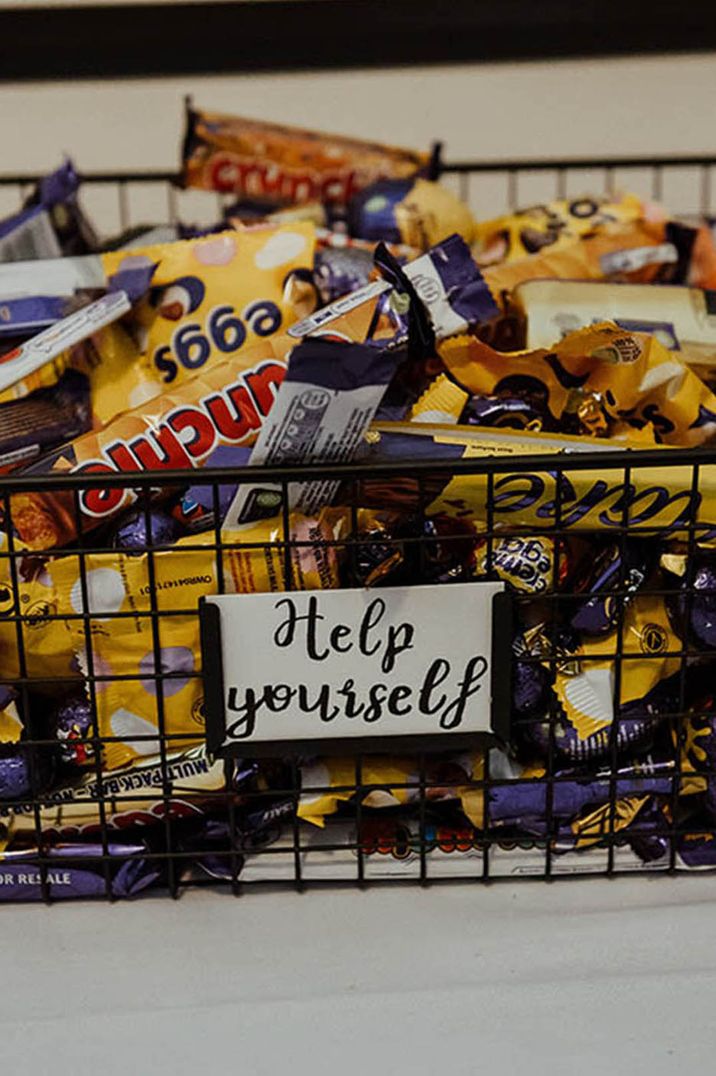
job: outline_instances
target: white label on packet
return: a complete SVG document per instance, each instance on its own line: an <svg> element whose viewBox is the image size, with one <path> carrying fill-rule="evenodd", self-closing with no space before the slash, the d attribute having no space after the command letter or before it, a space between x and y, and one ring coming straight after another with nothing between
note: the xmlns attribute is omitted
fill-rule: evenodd
<svg viewBox="0 0 716 1076"><path fill-rule="evenodd" d="M326 326L354 308L371 299L391 289L391 285L386 280L379 280L367 284L357 290L319 310L293 325L287 331L289 336L299 339L319 333Z"/></svg>
<svg viewBox="0 0 716 1076"><path fill-rule="evenodd" d="M605 275L610 275L614 273L634 272L648 265L660 263L674 263L678 261L678 251L672 243L665 243L661 245L627 249L604 254L600 258L600 268Z"/></svg>
<svg viewBox="0 0 716 1076"><path fill-rule="evenodd" d="M57 259L62 257L62 252L47 210L41 209L21 223L0 239L0 261L10 263L36 259Z"/></svg>
<svg viewBox="0 0 716 1076"><path fill-rule="evenodd" d="M131 303L125 291L117 291L103 297L50 327L0 358L0 390L4 390L43 366L66 350L119 318L131 308Z"/></svg>
<svg viewBox="0 0 716 1076"><path fill-rule="evenodd" d="M60 296L71 296L80 289L105 288L107 281L101 257L96 255L21 261L0 264L0 299L7 299L41 295Z"/></svg>
<svg viewBox="0 0 716 1076"><path fill-rule="evenodd" d="M251 465L309 462L314 459L324 462L344 462L353 459L385 390L385 384L368 384L351 390L326 388L306 383L284 381L251 454ZM223 527L235 529L249 524L259 518L276 515L281 506L281 486L269 482L240 486L225 518ZM339 483L333 480L294 482L289 485L289 508L310 514L331 501Z"/></svg>

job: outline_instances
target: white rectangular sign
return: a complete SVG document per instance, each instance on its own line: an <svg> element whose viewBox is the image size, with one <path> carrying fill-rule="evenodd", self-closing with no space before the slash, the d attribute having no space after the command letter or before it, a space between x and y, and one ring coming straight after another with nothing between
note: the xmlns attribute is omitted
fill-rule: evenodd
<svg viewBox="0 0 716 1076"><path fill-rule="evenodd" d="M282 742L287 745L321 740L475 733L491 730L493 622L493 598L504 591L504 583L480 583L212 596L205 599L202 621L209 749L220 754Z"/></svg>

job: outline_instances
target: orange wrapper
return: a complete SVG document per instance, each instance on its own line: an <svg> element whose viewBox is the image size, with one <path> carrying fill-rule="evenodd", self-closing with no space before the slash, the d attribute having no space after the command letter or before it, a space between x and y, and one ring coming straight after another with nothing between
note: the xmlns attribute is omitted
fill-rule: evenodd
<svg viewBox="0 0 716 1076"><path fill-rule="evenodd" d="M183 181L186 186L237 194L279 203L292 204L315 201L345 203L358 191L380 178L406 178L414 175L429 162L428 154L365 141L273 124L215 112L198 111L188 108L183 158Z"/></svg>
<svg viewBox="0 0 716 1076"><path fill-rule="evenodd" d="M669 239L663 222L638 221L630 224L615 226L593 235L575 239L569 244L546 248L539 252L519 259L483 269L483 274L495 296L511 292L514 287L526 280L551 278L566 279L628 281L638 283L649 283L659 280L669 280L679 260L679 251Z"/></svg>
<svg viewBox="0 0 716 1076"><path fill-rule="evenodd" d="M675 353L667 350L655 337L625 331L607 322L570 333L552 347L521 352L501 353L472 336L455 336L439 344L439 354L450 376L466 394L499 396L516 383L531 384L533 392L542 394L553 421L561 422L571 414L584 415L583 426L610 437L631 430L652 430L656 442L676 446L693 446L712 441L716 435L716 397ZM441 409L428 401L429 389L417 406L425 413Z"/></svg>
<svg viewBox="0 0 716 1076"><path fill-rule="evenodd" d="M123 413L102 429L85 434L44 459L32 469L35 473L127 473L154 470L201 468L209 462L212 452L221 445L245 446L253 444L284 377L287 359L294 342L283 336L276 336L244 349L235 357L134 409ZM48 491L10 495L12 523L19 536L31 549L45 549L68 543L78 536L73 493ZM89 530L117 514L136 497L131 489L83 490L79 499L83 530Z"/></svg>

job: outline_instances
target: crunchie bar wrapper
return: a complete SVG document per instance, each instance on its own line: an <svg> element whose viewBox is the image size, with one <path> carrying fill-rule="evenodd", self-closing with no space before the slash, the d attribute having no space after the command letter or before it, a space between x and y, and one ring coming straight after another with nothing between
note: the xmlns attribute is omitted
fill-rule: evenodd
<svg viewBox="0 0 716 1076"><path fill-rule="evenodd" d="M276 391L285 374L285 356L291 345L282 337L273 337L241 352L239 356L220 365L130 411L120 414L104 428L84 435L32 466L33 473L59 473L107 474L202 467L219 445L251 445L275 399ZM74 497L70 492L48 491L40 493L14 494L10 497L11 522L21 540L34 549L47 549L73 541L77 532ZM132 503L136 495L129 489L84 490L79 497L82 526L87 531L112 518Z"/></svg>
<svg viewBox="0 0 716 1076"><path fill-rule="evenodd" d="M186 186L243 195L281 204L290 204L313 201L346 203L358 191L380 178L402 178L412 176L429 163L428 154L345 137L247 119L231 115L188 108L183 157L183 181Z"/></svg>

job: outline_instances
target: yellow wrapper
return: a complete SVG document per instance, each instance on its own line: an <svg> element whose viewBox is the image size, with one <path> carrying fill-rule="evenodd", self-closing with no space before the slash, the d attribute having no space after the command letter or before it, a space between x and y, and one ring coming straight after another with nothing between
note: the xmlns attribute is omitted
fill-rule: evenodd
<svg viewBox="0 0 716 1076"><path fill-rule="evenodd" d="M86 566L89 610L91 615L92 657L88 652L82 619L68 620L73 646L85 673L97 676L96 695L100 735L124 740L105 744L103 761L108 770L160 750L156 731L161 730L168 749L176 751L204 738L203 687L201 676L198 607L201 597L219 592L216 556L213 533L180 539L169 551L154 553L154 587L151 582L148 555L111 552L87 555ZM263 519L241 533L241 544L224 549L222 558L224 591L231 594L285 590L284 549L269 544L283 541L281 521ZM336 548L322 544L338 535L344 517L333 511L317 519L293 516L290 533L296 542L310 543L293 550L294 589L316 589L338 586ZM85 611L78 556L69 555L48 562L58 611L77 617ZM163 614L156 619L161 668L155 664L155 638L150 613L154 607ZM156 674L171 673L163 682L163 725L160 721ZM236 542L236 534L224 533L223 542ZM59 660L67 654L64 648L52 658Z"/></svg>
<svg viewBox="0 0 716 1076"><path fill-rule="evenodd" d="M211 111L196 110L188 105L186 134L183 150L183 181L186 186L234 193L256 199L265 199L292 204L310 201L347 203L354 193L380 178L409 178L428 163L429 155L411 150Z"/></svg>
<svg viewBox="0 0 716 1076"><path fill-rule="evenodd" d="M622 638L623 659L620 664L620 700L622 706L641 700L663 680L678 672L681 666L681 658L667 655L681 651L681 641L672 629L662 596L639 593L625 610ZM585 741L610 728L613 720L615 684L615 655L618 645L618 635L616 631L604 636L585 640L557 670L554 690L568 722L575 730L578 740Z"/></svg>
<svg viewBox="0 0 716 1076"><path fill-rule="evenodd" d="M141 406L161 393L163 386L136 342L121 323L113 323L73 348L67 357L68 365L86 374L89 378L93 426L100 429L121 413Z"/></svg>
<svg viewBox="0 0 716 1076"><path fill-rule="evenodd" d="M396 204L394 211L396 223L403 243L415 248L425 251L456 233L462 236L468 244L472 241L475 225L474 218L469 208L449 190L440 184L418 178L402 201Z"/></svg>
<svg viewBox="0 0 716 1076"><path fill-rule="evenodd" d="M297 811L298 818L320 826L324 825L326 816L338 810L340 804L353 799L356 794L356 761L353 757L320 758L302 767L301 774L302 792ZM389 808L418 802L422 796L418 761L416 757L390 756L366 756L361 759L360 779L361 787L378 786L366 790L361 802L363 808ZM476 767L482 767L482 755L466 754L447 759L428 759L426 764L424 796L428 802L457 799L461 790L460 783L473 777L480 779L480 773L472 773ZM328 789L328 791L313 791L313 789Z"/></svg>
<svg viewBox="0 0 716 1076"><path fill-rule="evenodd" d="M112 830L161 825L167 816L201 819L210 810L224 808L230 796L223 761L210 762L203 745L165 756L136 759L124 768L105 774L98 780L96 773L91 771L60 787L48 790L38 811L38 823L44 836L64 838L96 836L103 825ZM11 838L21 840L35 836L35 807L28 805L16 806L3 803L0 807L0 822ZM165 777L170 789L168 799L164 797Z"/></svg>
<svg viewBox="0 0 716 1076"><path fill-rule="evenodd" d="M6 534L0 531L0 682L12 683L15 678L25 675L33 679L33 691L50 695L58 694L58 685L52 678L79 678L74 655L73 639L68 622L63 619L47 619L61 613L56 587L43 558L29 555L17 558L17 583L18 609L21 617L20 626L24 655L24 670L20 664L17 621L10 618L15 614L14 588ZM0 714L0 741L7 738L4 733ZM22 543L15 541L16 552L23 551ZM65 683L59 690L67 689Z"/></svg>
<svg viewBox="0 0 716 1076"><path fill-rule="evenodd" d="M50 387L58 381L70 363L70 352L65 352L59 356L6 388L0 391L0 404L23 398L38 389Z"/></svg>
<svg viewBox="0 0 716 1076"><path fill-rule="evenodd" d="M149 367L160 388L181 383L204 368L230 358L243 349L285 330L296 318L290 301L285 297L286 284L294 271L312 271L315 246L315 227L311 222L297 221L289 224L233 230L202 238L157 245L137 250L104 254L102 258L107 277L123 269L156 264L151 287L162 291L153 294L151 303L141 304L138 316L144 328L142 346ZM132 406L130 394L122 409Z"/></svg>
<svg viewBox="0 0 716 1076"><path fill-rule="evenodd" d="M514 261L547 248L552 250L564 248L576 239L599 231L610 225L628 223L644 217L645 207L637 195L628 193L616 198L584 196L572 199L563 199L532 207L485 221L476 222L474 228L474 254L479 264L486 265Z"/></svg>
<svg viewBox="0 0 716 1076"><path fill-rule="evenodd" d="M607 322L571 333L551 348L524 352L501 353L471 336L454 337L439 343L439 353L451 377L467 392L480 395L508 393L515 378L530 379L535 394L544 392L549 413L558 422L568 415L577 413L586 400L596 400L600 409L613 426L639 429L652 425L657 441L671 445L699 445L713 439L716 434L716 398L688 366L653 337L627 332Z"/></svg>
<svg viewBox="0 0 716 1076"><path fill-rule="evenodd" d="M694 489L691 465L669 466L669 449L663 445L664 463L662 467L640 465L637 452L622 457L632 468L628 485L625 481L624 462L613 469L570 470L566 460L558 500L555 474L548 469L550 455L594 451L623 452L625 445L617 441L513 430L509 431L414 423L375 423L370 432L377 458L406 459L405 476L362 480L363 503L368 506L410 512L424 506L428 515L443 514L471 523L477 531L486 529L491 515L494 527L529 527L535 530L554 528L558 518L561 527L576 530L598 530L604 535L627 524L634 534L641 529L661 529L671 537L684 537L683 526L691 521L700 525L700 541L712 540L716 533L716 464L705 463L700 466L698 488ZM446 458L446 467L424 476L422 495L417 480L410 477L409 461L414 457L408 444L400 444L400 455L389 445L393 435L420 437L434 446L435 463ZM504 471L494 477L492 504L488 505L489 479L485 473L450 475L450 459L504 457ZM509 458L515 456L535 456L534 471L510 473ZM419 447L420 457L425 455L425 445Z"/></svg>
<svg viewBox="0 0 716 1076"><path fill-rule="evenodd" d="M491 572L515 589L536 595L544 593L553 588L554 566L554 540L546 536L535 535L530 537L508 536L494 540L491 547L486 542L476 549L476 574ZM566 570L567 562L565 557L560 557L560 570Z"/></svg>
<svg viewBox="0 0 716 1076"><path fill-rule="evenodd" d="M617 282L649 283L655 281L670 281L679 263L677 248L668 240L664 223L636 221L627 224L613 224L593 234L571 239L562 246L549 246L539 252L502 263L483 267L483 275L496 299L509 294L521 282L534 279L609 280ZM712 278L710 266L696 268L695 262L693 272L688 272L688 282L705 287Z"/></svg>
<svg viewBox="0 0 716 1076"><path fill-rule="evenodd" d="M575 837L575 849L582 850L597 844L610 836L624 830L630 826L644 807L650 802L652 796L627 796L615 800L613 818L611 802L607 802L572 822L570 828Z"/></svg>
<svg viewBox="0 0 716 1076"><path fill-rule="evenodd" d="M716 774L713 745L714 735L714 724L709 713L704 714L692 714L685 718L680 729L673 729L673 738L680 751L681 756L682 784L682 794L700 793L706 790L708 784Z"/></svg>

